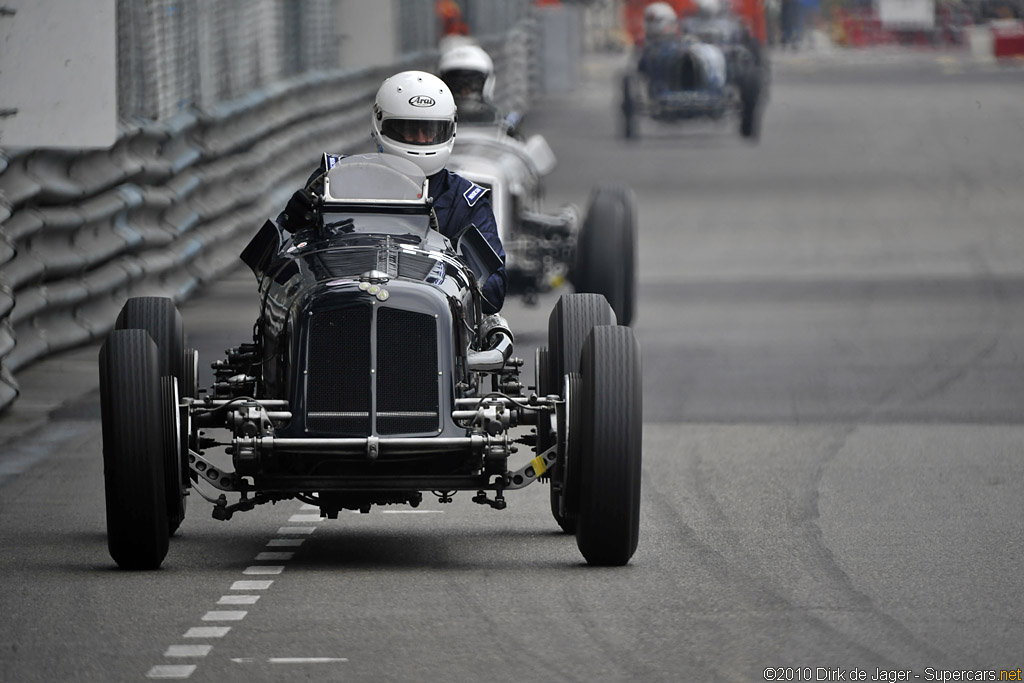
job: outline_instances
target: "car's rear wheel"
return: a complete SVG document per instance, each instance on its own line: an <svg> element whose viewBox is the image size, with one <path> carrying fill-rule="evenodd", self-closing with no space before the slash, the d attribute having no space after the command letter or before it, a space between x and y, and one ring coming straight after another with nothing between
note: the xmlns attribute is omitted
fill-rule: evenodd
<svg viewBox="0 0 1024 683"><path fill-rule="evenodd" d="M127 300L116 319L115 330L144 329L159 347L159 376L172 375L179 379L179 387L184 389L185 365L185 336L182 318L173 301L165 297L134 297Z"/></svg>
<svg viewBox="0 0 1024 683"><path fill-rule="evenodd" d="M761 79L754 66L749 68L740 81L740 133L742 137L755 141L759 139L761 123L760 101L761 91Z"/></svg>
<svg viewBox="0 0 1024 683"><path fill-rule="evenodd" d="M552 469L551 480L550 502L552 514L556 522L565 533L575 534L579 492L580 444L582 430L581 380L579 372L570 372L565 375L565 386L563 390L565 401L565 409L559 414L559 458Z"/></svg>
<svg viewBox="0 0 1024 683"><path fill-rule="evenodd" d="M179 392L182 397L194 398L198 398L199 366L199 362L198 351L192 348L186 348L184 357L183 374L180 380L179 385Z"/></svg>
<svg viewBox="0 0 1024 683"><path fill-rule="evenodd" d="M624 138L628 140L636 139L639 135L636 109L637 105L633 82L631 76L624 76L622 80L622 103L621 108L622 120L622 133Z"/></svg>
<svg viewBox="0 0 1024 683"><path fill-rule="evenodd" d="M184 495L190 487L196 476L190 469L188 455L189 449L198 450L197 436L192 429L190 412L187 408L179 408L180 438L179 445L181 449L181 479ZM198 350L189 347L185 352L185 359L182 382L179 386L179 397L199 398L199 357ZM183 495L183 513L185 500Z"/></svg>
<svg viewBox="0 0 1024 683"><path fill-rule="evenodd" d="M186 512L187 488L187 471L182 467L182 463L187 461L187 452L182 449L182 440L184 433L182 426L177 382L173 376L165 376L160 378L161 394L162 445L161 452L164 464L165 499L167 504L168 530L170 536L174 535L184 520Z"/></svg>
<svg viewBox="0 0 1024 683"><path fill-rule="evenodd" d="M568 375L579 372L582 347L592 328L598 325L613 325L616 321L615 314L602 294L574 293L561 296L550 314L548 332L549 346L543 354L538 353L538 376L547 378L543 381L543 391L563 395L567 386L571 389L576 388L575 381L566 384ZM570 448L565 438L567 430L575 425L571 413L579 407L578 399L575 407L567 405L568 413L562 414L559 435L559 460L552 469L551 476L550 502L552 514L559 526L567 533L575 532L575 510L572 491L573 483L568 474L573 469L568 463ZM551 445L541 441L540 446Z"/></svg>
<svg viewBox="0 0 1024 683"><path fill-rule="evenodd" d="M111 556L120 567L127 569L157 569L168 551L169 527L165 480L164 436L158 347L143 329L112 331L100 350L100 393L108 547Z"/></svg>
<svg viewBox="0 0 1024 683"><path fill-rule="evenodd" d="M627 325L632 323L635 305L636 241L636 217L635 196L629 188L618 186L596 188L591 196L585 220L578 237L572 279L576 291L603 294L615 312L618 324Z"/></svg>
<svg viewBox="0 0 1024 683"><path fill-rule="evenodd" d="M172 398L170 388L161 388L164 420L173 420L179 436L173 437L167 431L171 426L166 424L163 453L165 458L169 532L173 536L184 519L185 513L187 489L189 485L187 451L182 448L182 437L177 407L178 396L195 398L198 394L198 359L194 350L185 348L185 336L183 320L172 299L165 297L133 297L126 301L115 322L115 330L144 329L157 345L160 377L170 376L177 379L177 387Z"/></svg>
<svg viewBox="0 0 1024 683"><path fill-rule="evenodd" d="M549 316L548 333L548 377L546 383L547 390L557 393L562 392L565 373L579 371L581 350L591 329L598 325L616 325L616 315L605 298L601 294L585 293L574 293L561 296Z"/></svg>
<svg viewBox="0 0 1024 683"><path fill-rule="evenodd" d="M631 559L638 545L640 513L642 418L641 365L639 347L631 329L621 326L599 326L594 328L583 347L581 362L583 409L580 451L579 494L576 522L577 545L589 565L623 566Z"/></svg>
<svg viewBox="0 0 1024 683"><path fill-rule="evenodd" d="M550 505L553 516L561 528L568 533L572 533L575 528L569 528L562 512L562 495L564 483L564 466L561 457L548 472ZM535 353L536 391L539 396L546 396L554 394L560 394L561 390L554 388L551 384L554 380L554 373L551 367L551 354L547 347L539 347ZM557 413L545 410L540 413L537 428L537 439L536 454L542 453L558 443L559 429L553 429L550 423Z"/></svg>

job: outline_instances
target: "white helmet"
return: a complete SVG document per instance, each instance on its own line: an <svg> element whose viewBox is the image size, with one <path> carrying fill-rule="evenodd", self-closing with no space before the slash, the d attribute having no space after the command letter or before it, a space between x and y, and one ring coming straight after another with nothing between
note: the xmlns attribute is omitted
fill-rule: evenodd
<svg viewBox="0 0 1024 683"><path fill-rule="evenodd" d="M674 9L666 2L654 2L646 7L643 14L645 35L648 40L656 38L674 35L678 30L678 18Z"/></svg>
<svg viewBox="0 0 1024 683"><path fill-rule="evenodd" d="M721 0L696 0L696 4L699 12L704 16L711 17L716 16L721 13L723 8Z"/></svg>
<svg viewBox="0 0 1024 683"><path fill-rule="evenodd" d="M420 71L405 71L386 79L378 90L372 114L373 137L380 151L413 161L430 177L445 167L453 147L457 120L455 103L450 90L439 77Z"/></svg>
<svg viewBox="0 0 1024 683"><path fill-rule="evenodd" d="M466 97L477 99L483 102L490 102L494 92L495 81L493 61L484 49L476 45L464 44L453 47L443 53L438 64L438 73L457 98Z"/></svg>

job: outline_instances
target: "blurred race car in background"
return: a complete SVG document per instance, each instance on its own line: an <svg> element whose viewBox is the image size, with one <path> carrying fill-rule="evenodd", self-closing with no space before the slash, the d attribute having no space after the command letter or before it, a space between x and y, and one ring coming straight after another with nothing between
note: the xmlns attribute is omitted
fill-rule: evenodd
<svg viewBox="0 0 1024 683"><path fill-rule="evenodd" d="M635 316L636 244L636 208L633 190L622 186L600 186L592 191L586 211L582 215L575 205L565 205L552 214L542 210L542 178L554 169L557 160L543 135L533 135L524 141L509 133L509 124L503 116L492 122L463 124L460 111L460 124L448 168L490 191L492 205L505 251L509 294L522 296L526 304L536 303L538 295L558 288L568 280L577 292L602 294L610 304L620 325L630 325Z"/></svg>
<svg viewBox="0 0 1024 683"><path fill-rule="evenodd" d="M769 77L768 65L760 44L740 19L727 13L709 17L695 16L680 22L681 35L646 45L633 57L622 78L621 133L625 139L639 138L641 116L662 122L677 122L698 119L724 120L728 115L738 118L740 136L752 140L759 139L763 109L766 103Z"/></svg>

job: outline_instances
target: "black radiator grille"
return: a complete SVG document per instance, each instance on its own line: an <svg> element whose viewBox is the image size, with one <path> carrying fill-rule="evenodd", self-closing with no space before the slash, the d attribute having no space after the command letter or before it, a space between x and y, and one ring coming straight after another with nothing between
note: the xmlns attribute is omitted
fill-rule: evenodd
<svg viewBox="0 0 1024 683"><path fill-rule="evenodd" d="M399 256L399 275L410 279L425 280L437 263L435 259L425 255L416 253L403 251Z"/></svg>
<svg viewBox="0 0 1024 683"><path fill-rule="evenodd" d="M319 255L319 260L329 277L355 277L369 271L377 269L378 265L377 248L350 248L352 249L328 251Z"/></svg>
<svg viewBox="0 0 1024 683"><path fill-rule="evenodd" d="M368 305L314 313L310 322L307 352L306 423L307 429L351 436L365 436L370 433L371 384L371 324L372 310Z"/></svg>
<svg viewBox="0 0 1024 683"><path fill-rule="evenodd" d="M437 322L435 316L390 308L382 308L377 311L377 433L383 435L435 432L439 429L439 386L437 344Z"/></svg>

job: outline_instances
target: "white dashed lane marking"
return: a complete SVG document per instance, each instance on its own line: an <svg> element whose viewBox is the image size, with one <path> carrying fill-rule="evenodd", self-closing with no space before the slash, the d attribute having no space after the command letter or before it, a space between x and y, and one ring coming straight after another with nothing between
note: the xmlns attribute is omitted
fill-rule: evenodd
<svg viewBox="0 0 1024 683"><path fill-rule="evenodd" d="M287 561L292 559L294 555L294 552L261 552L255 557L256 561Z"/></svg>
<svg viewBox="0 0 1024 683"><path fill-rule="evenodd" d="M348 658L318 657L272 657L265 660L248 657L243 658L232 658L231 662L245 664L260 661L265 661L271 664L312 664L339 663L348 662Z"/></svg>
<svg viewBox="0 0 1024 683"><path fill-rule="evenodd" d="M209 654L212 649L212 645L202 644L204 645L173 645L168 647L164 654L165 657L203 657Z"/></svg>
<svg viewBox="0 0 1024 683"><path fill-rule="evenodd" d="M289 519L289 523L316 522L320 522L322 519L318 512L315 514L293 514Z"/></svg>
<svg viewBox="0 0 1024 683"><path fill-rule="evenodd" d="M297 526L283 526L278 529L278 536L287 537L268 540L266 547L275 548L299 548L305 538L286 538L290 536L304 536L312 533L316 527L309 525ZM163 664L153 666L145 676L151 679L188 679L198 666L194 664ZM209 656L213 646L209 644L170 645L164 653L165 658L196 658ZM189 639L209 639L222 638L230 632L231 626L202 626L189 628L181 637ZM204 622L240 622L248 615L247 610L214 610L208 612L200 619ZM225 606L236 605L256 605L261 595L238 593L220 596L217 604ZM275 581L267 580L238 580L231 584L230 591L263 591L269 589ZM285 562L293 559L295 552L291 550L260 551L253 560L257 562ZM250 576L281 575L286 566L278 565L253 565L243 569L243 574ZM348 659L334 658L269 658L268 663L305 663L344 662ZM321 520L319 514L295 514L290 517L290 522L317 522ZM313 506L304 505L302 509L317 509ZM231 661L255 661L248 659Z"/></svg>
<svg viewBox="0 0 1024 683"><path fill-rule="evenodd" d="M312 657L301 658L299 657L270 657L267 661L272 664L294 664L317 663L324 663L347 662L347 658Z"/></svg>
<svg viewBox="0 0 1024 683"><path fill-rule="evenodd" d="M202 621L240 621L244 619L247 614L247 611L240 610L236 611L209 611L202 617Z"/></svg>
<svg viewBox="0 0 1024 683"><path fill-rule="evenodd" d="M223 638L232 628L228 626L219 626L217 627L192 627L182 636L186 638Z"/></svg>
<svg viewBox="0 0 1024 683"><path fill-rule="evenodd" d="M382 511L382 514L443 514L444 510L428 510L406 509L401 509L397 510L386 510Z"/></svg>
<svg viewBox="0 0 1024 683"><path fill-rule="evenodd" d="M151 679L184 679L190 677L197 665L158 665L152 667L146 676Z"/></svg>
<svg viewBox="0 0 1024 683"><path fill-rule="evenodd" d="M219 605L253 605L259 600L260 596L256 595L225 595L220 598L217 603Z"/></svg>

